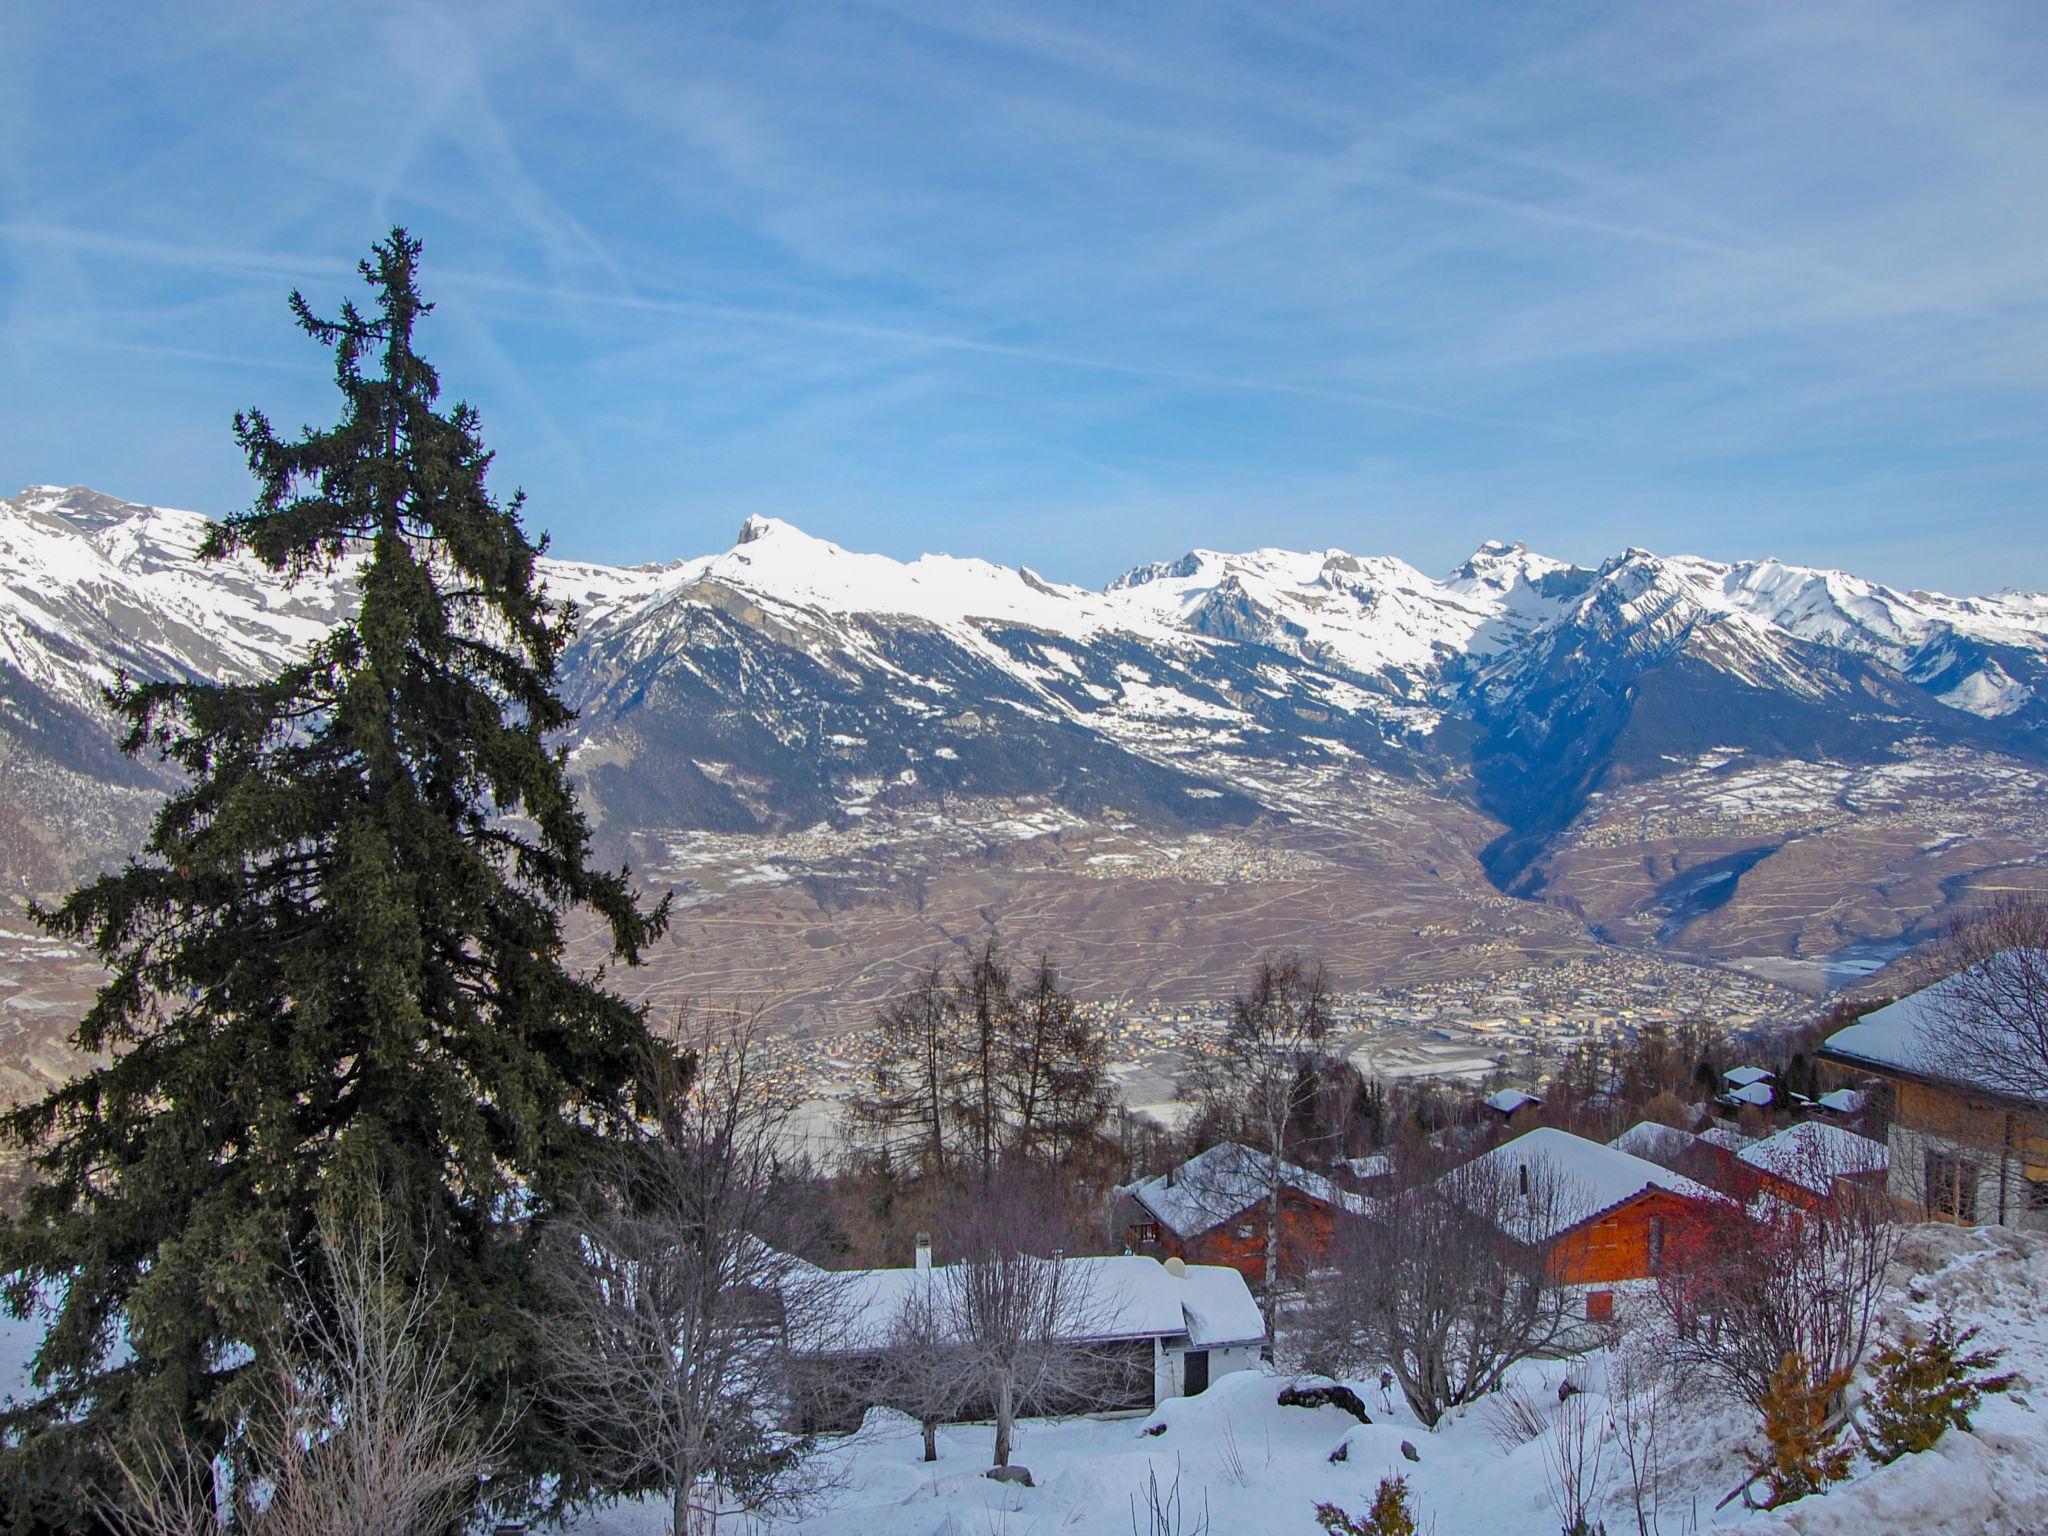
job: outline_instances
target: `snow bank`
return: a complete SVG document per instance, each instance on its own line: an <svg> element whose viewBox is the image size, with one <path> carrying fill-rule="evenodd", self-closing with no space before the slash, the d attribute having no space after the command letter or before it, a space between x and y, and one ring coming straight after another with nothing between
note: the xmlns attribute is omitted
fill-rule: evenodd
<svg viewBox="0 0 2048 1536"><path fill-rule="evenodd" d="M1744 1525L1745 1536L1870 1536L1890 1532L1927 1536L2027 1536L2048 1529L2048 1453L2036 1435L2028 1439L1952 1431L1932 1449L1879 1468L1848 1487L1795 1502Z"/></svg>

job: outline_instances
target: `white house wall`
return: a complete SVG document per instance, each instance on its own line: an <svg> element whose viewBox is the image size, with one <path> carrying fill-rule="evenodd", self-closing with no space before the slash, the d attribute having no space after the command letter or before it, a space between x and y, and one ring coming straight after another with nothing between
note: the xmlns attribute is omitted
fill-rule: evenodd
<svg viewBox="0 0 2048 1536"><path fill-rule="evenodd" d="M1887 1190L1897 1202L1920 1211L1930 1208L1925 1182L1926 1155L1930 1150L1972 1165L1978 1170L1975 1225L1995 1225L2048 1233L2048 1211L2032 1208L2027 1166L2021 1158L1974 1141L1961 1141L1894 1123L1889 1130L1890 1170Z"/></svg>

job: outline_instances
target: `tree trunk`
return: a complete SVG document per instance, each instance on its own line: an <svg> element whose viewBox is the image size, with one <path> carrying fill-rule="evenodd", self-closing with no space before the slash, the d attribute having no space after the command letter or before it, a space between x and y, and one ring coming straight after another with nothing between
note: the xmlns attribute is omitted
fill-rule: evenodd
<svg viewBox="0 0 2048 1536"><path fill-rule="evenodd" d="M1267 1195L1267 1228L1264 1245L1264 1308L1266 1328L1269 1341L1277 1337L1277 1292L1279 1261L1281 1190L1279 1164L1278 1140L1276 1136L1271 1155Z"/></svg>
<svg viewBox="0 0 2048 1536"><path fill-rule="evenodd" d="M937 1460L936 1441L937 1420L926 1417L922 1422L924 1461L933 1462Z"/></svg>
<svg viewBox="0 0 2048 1536"><path fill-rule="evenodd" d="M679 1479L673 1493L672 1518L672 1536L689 1536L689 1500L691 1485L687 1480Z"/></svg>
<svg viewBox="0 0 2048 1536"><path fill-rule="evenodd" d="M995 1466L1008 1468L1012 1446L1013 1398L1011 1374L1005 1371L999 1379L996 1398Z"/></svg>

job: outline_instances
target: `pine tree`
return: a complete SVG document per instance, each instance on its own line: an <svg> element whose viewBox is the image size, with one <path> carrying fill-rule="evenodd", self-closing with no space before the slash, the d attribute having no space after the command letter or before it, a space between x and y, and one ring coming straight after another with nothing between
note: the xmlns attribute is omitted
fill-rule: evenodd
<svg viewBox="0 0 2048 1536"><path fill-rule="evenodd" d="M236 435L259 486L253 507L210 531L202 556L249 555L290 580L346 569L360 592L360 611L278 675L252 684L125 681L112 694L132 754L155 752L184 773L140 857L36 916L52 933L90 945L111 975L75 1032L76 1047L112 1060L5 1118L4 1131L32 1149L41 1180L0 1238L10 1308L50 1307L50 1329L34 1367L42 1398L0 1419L15 1505L68 1487L101 1449L139 1435L187 1432L220 1446L263 1369L276 1280L317 1246L316 1202L348 1183L373 1185L414 1266L447 1302L458 1359L503 1414L525 1363L529 1222L573 1186L630 1105L647 1038L640 1011L565 964L563 914L586 905L601 919L613 958L633 964L666 926L667 908L640 909L625 876L590 867L587 830L550 737L573 719L553 688L574 615L540 586L518 494L502 506L485 486L491 459L468 404L437 410L438 376L414 349L420 245L401 228L360 265L376 303L323 320L294 292L298 326L334 352L343 408L337 426L282 439L259 412L236 417Z"/></svg>
<svg viewBox="0 0 2048 1536"><path fill-rule="evenodd" d="M1819 1491L1848 1477L1853 1451L1837 1441L1840 1424L1830 1416L1829 1405L1848 1385L1852 1373L1845 1369L1816 1380L1808 1361L1796 1354L1786 1355L1773 1375L1761 1406L1765 1443L1766 1507L1772 1508Z"/></svg>
<svg viewBox="0 0 2048 1536"><path fill-rule="evenodd" d="M1350 1515L1341 1507L1333 1503L1318 1503L1315 1508L1315 1517L1320 1528L1331 1536L1416 1536L1417 1529L1405 1479L1396 1475L1381 1479L1367 1515L1362 1520Z"/></svg>
<svg viewBox="0 0 2048 1536"><path fill-rule="evenodd" d="M2003 1354L1996 1348L1971 1348L1981 1331L1975 1326L1959 1330L1950 1317L1938 1317L1924 1337L1883 1345L1875 1352L1870 1409L1870 1431L1874 1458L1883 1463L1933 1447L1950 1428L1967 1431L1983 1395L2008 1392L2018 1378L2015 1373L1991 1374Z"/></svg>

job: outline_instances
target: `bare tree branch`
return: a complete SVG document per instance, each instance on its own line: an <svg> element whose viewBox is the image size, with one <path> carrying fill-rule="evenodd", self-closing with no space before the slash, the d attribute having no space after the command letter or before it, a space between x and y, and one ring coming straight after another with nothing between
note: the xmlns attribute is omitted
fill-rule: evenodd
<svg viewBox="0 0 2048 1536"><path fill-rule="evenodd" d="M781 1172L796 1090L763 1074L748 1022L711 1020L689 1039L696 1072L686 1073L681 1052L653 1061L644 1094L651 1119L601 1191L557 1220L542 1242L543 1275L556 1307L537 1321L547 1362L545 1396L602 1481L616 1493L657 1486L670 1497L677 1534L710 1528L719 1510L788 1511L816 1497L827 1480L806 1436L789 1428L796 1414L789 1349L792 1319L814 1346L829 1337L837 1292L826 1274L794 1255L807 1224L807 1204Z"/></svg>

